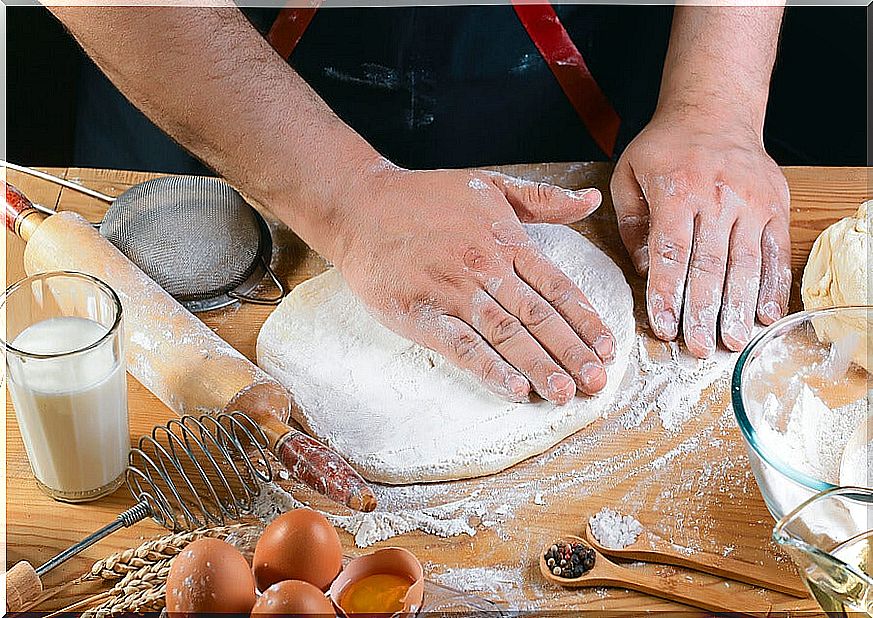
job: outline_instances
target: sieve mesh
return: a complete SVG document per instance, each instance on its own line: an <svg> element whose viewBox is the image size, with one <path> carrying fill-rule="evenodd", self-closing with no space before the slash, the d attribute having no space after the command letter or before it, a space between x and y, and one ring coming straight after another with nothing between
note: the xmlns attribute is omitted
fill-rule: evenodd
<svg viewBox="0 0 873 618"><path fill-rule="evenodd" d="M187 176L155 178L135 186L117 198L106 214L100 227L100 233L115 245L142 270L175 298L183 302L205 300L234 290L252 274L260 262L261 235L256 213L231 186L216 178Z"/></svg>

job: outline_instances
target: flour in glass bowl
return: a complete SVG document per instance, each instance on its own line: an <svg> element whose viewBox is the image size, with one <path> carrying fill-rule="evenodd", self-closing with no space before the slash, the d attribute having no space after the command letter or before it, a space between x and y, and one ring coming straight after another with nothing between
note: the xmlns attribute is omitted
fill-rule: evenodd
<svg viewBox="0 0 873 618"><path fill-rule="evenodd" d="M786 405L775 395L770 393L764 401L761 420L756 427L756 432L764 447L783 462L811 477L838 486L841 460L849 439L868 413L868 399L865 397L841 407L831 408L822 401L809 386L804 383L792 390L798 394L790 405Z"/></svg>

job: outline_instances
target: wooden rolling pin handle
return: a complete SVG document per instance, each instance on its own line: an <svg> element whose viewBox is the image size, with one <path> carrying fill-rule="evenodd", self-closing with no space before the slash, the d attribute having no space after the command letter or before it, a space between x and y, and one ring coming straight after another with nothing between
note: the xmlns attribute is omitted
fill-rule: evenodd
<svg viewBox="0 0 873 618"><path fill-rule="evenodd" d="M368 512L374 510L377 505L375 494L360 475L334 451L317 440L285 422L291 421L292 400L287 390L275 381L271 379L247 387L235 395L224 408L225 412L242 411L255 421L265 433L272 452L293 477L325 496L354 510Z"/></svg>
<svg viewBox="0 0 873 618"><path fill-rule="evenodd" d="M273 450L275 455L291 473L293 477L301 481L325 496L342 496L342 502L351 509L370 513L377 507L377 500L375 495L360 475L350 469L348 464L334 452L313 438L298 430L292 430L280 438Z"/></svg>
<svg viewBox="0 0 873 618"><path fill-rule="evenodd" d="M14 565L6 574L6 612L10 613L25 611L43 594L43 586L40 578L33 566L28 561L21 561Z"/></svg>
<svg viewBox="0 0 873 618"><path fill-rule="evenodd" d="M6 181L4 216L6 226L8 230L26 240L30 238L32 232L45 217L45 214L36 209L28 198L10 183Z"/></svg>

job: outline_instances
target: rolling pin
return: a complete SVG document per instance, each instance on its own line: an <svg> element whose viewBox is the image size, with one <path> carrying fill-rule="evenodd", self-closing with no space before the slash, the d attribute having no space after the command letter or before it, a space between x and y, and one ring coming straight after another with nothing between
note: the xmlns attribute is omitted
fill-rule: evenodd
<svg viewBox="0 0 873 618"><path fill-rule="evenodd" d="M127 369L136 379L179 415L240 411L247 414L262 428L270 442L272 452L294 477L328 498L359 511L371 511L377 506L373 491L351 466L335 452L295 427L290 427L293 398L285 388L217 335L140 270L78 214L63 211L50 216L39 210L15 187L6 183L5 221L7 228L27 242L24 254L25 271L30 275L55 270L80 271L99 278L115 290L123 306Z"/></svg>

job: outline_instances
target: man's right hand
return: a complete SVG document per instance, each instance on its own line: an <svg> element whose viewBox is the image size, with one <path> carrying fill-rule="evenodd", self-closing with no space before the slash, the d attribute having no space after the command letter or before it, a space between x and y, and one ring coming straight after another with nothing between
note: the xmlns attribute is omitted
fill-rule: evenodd
<svg viewBox="0 0 873 618"><path fill-rule="evenodd" d="M514 401L526 400L532 389L552 402L567 403L578 389L594 394L606 384L603 363L612 358L615 342L581 292L530 243L520 221L573 222L597 208L601 198L596 190L573 192L483 172L451 171L411 172L386 165L370 145L341 121L269 45L230 0L217 0L218 7L198 7L180 12L171 7L50 7L118 88L159 126L251 199L268 207L310 246L338 265L351 287L386 326L434 350L480 377L492 390Z"/></svg>
<svg viewBox="0 0 873 618"><path fill-rule="evenodd" d="M533 245L520 222L570 223L584 218L598 207L602 198L596 189L569 191L550 185L524 181L496 173L447 170L411 171L385 166L366 183L366 191L352 192L339 220L330 223L338 233L334 260L351 288L382 323L394 331L444 355L450 362L478 376L490 390L511 401L528 401L531 389L555 404L565 404L573 398L577 388L585 394L596 394L606 383L604 364L614 357L614 339L582 292Z"/></svg>

